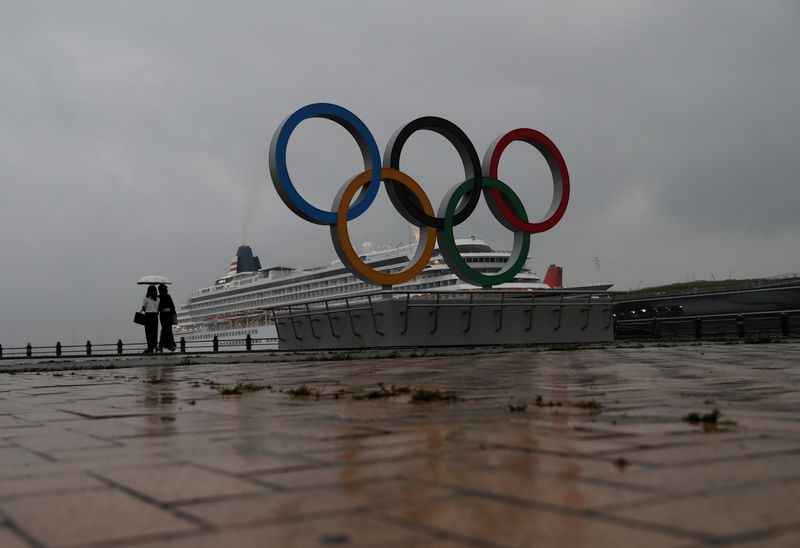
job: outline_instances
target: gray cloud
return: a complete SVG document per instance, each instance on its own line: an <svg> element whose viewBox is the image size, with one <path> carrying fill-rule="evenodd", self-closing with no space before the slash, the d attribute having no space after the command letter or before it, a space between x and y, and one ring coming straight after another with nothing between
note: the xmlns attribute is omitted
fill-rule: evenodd
<svg viewBox="0 0 800 548"><path fill-rule="evenodd" d="M798 270L798 145L800 130L799 10L796 3L696 2L590 4L515 2L203 2L99 2L5 3L0 21L0 218L2 269L0 345L143 338L129 318L142 298L134 280L150 272L171 276L178 301L224 272L237 245L246 238L265 263L312 265L335 258L326 229L300 221L279 200L268 178L266 152L274 127L293 110L309 102L332 101L352 109L367 123L382 148L396 128L418 116L432 113L455 121L471 136L480 155L496 135L523 124L546 132L564 152L574 182L571 205L561 225L534 240L532 265L541 272L551 261L564 265L569 280L588 281L600 277L624 287L715 276L758 276ZM289 160L302 192L317 205L328 206L340 185L360 168L349 136L322 121L302 125L290 143ZM461 174L455 153L437 136L417 135L403 154L403 167L423 184L435 204ZM532 215L545 211L549 184L543 162L520 145L503 160L501 174L519 193ZM404 226L384 199L352 227L356 240L393 241L406 238ZM511 240L484 209L462 229L502 246ZM596 273L592 258L600 257L601 271Z"/></svg>

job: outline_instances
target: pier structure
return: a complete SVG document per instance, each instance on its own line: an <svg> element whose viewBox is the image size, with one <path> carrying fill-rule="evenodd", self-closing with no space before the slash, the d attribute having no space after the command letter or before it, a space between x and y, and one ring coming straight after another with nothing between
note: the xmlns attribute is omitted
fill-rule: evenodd
<svg viewBox="0 0 800 548"><path fill-rule="evenodd" d="M320 348L443 347L456 346L601 343L613 341L614 332L611 296L606 292L579 291L487 290L440 291L396 291L386 290L354 297L329 299L295 305L277 306L274 310L280 350L306 350Z"/></svg>

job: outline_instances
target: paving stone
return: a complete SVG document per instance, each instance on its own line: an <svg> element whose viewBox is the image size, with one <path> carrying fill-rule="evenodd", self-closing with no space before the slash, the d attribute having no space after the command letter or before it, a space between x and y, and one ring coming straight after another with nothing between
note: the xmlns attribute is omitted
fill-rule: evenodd
<svg viewBox="0 0 800 548"><path fill-rule="evenodd" d="M440 539L426 533L388 523L366 516L341 516L335 517L305 520L301 522L271 524L267 526L240 528L223 531L133 545L138 548L208 548L230 547L245 548L260 548L271 546L290 548L329 547L333 546L378 547L413 547L452 548L463 545Z"/></svg>
<svg viewBox="0 0 800 548"><path fill-rule="evenodd" d="M771 436L782 433L794 436L800 435L800 420L787 420L787 417L781 418L775 418L752 416L743 416L737 417L737 424L740 429L748 429L759 432L768 434ZM791 395L796 397L796 392Z"/></svg>
<svg viewBox="0 0 800 548"><path fill-rule="evenodd" d="M68 546L92 543L119 541L143 536L195 530L197 526L166 511L116 490L108 489L99 491L91 491L35 496L2 502L0 506L15 523L38 541L48 546Z"/></svg>
<svg viewBox="0 0 800 548"><path fill-rule="evenodd" d="M384 513L402 523L422 525L441 532L502 546L526 547L531 546L557 547L572 546L646 546L654 548L665 546L682 546L687 539L634 527L628 527L612 523L539 509L530 508L484 498L460 497L391 508Z"/></svg>
<svg viewBox="0 0 800 548"><path fill-rule="evenodd" d="M580 439L576 436L574 431L565 429L560 433L550 430L541 431L534 425L527 425L517 426L509 424L500 429L495 426L481 429L471 429L460 434L459 437L486 445L500 445L527 449L535 451L577 455L588 455L595 453L621 450L630 440L586 440Z"/></svg>
<svg viewBox="0 0 800 548"><path fill-rule="evenodd" d="M472 492L505 495L534 502L540 502L573 510L583 510L610 504L630 504L634 505L640 501L653 499L653 495L635 489L567 480L565 477L549 476L539 473L534 460L530 460L531 468L527 471L516 469L512 470L465 467L455 464L440 468L419 466L404 473L403 476L438 485L468 489Z"/></svg>
<svg viewBox="0 0 800 548"><path fill-rule="evenodd" d="M58 426L76 433L90 436L114 442L116 438L140 436L144 435L149 432L143 427L133 425L128 422L129 419L113 418L100 420L83 418L76 420L74 416L72 421L58 421Z"/></svg>
<svg viewBox="0 0 800 548"><path fill-rule="evenodd" d="M789 531L772 534L767 534L763 536L748 540L740 539L734 541L733 544L737 548L759 548L767 546L770 548L797 548L800 544L800 523Z"/></svg>
<svg viewBox="0 0 800 548"><path fill-rule="evenodd" d="M749 459L718 462L691 463L680 466L667 468L645 468L631 465L622 470L614 478L594 470L584 476L590 479L609 480L624 484L655 489L674 494L700 493L724 489L733 490L740 486L761 483L772 483L800 478L800 453L789 455L772 455Z"/></svg>
<svg viewBox="0 0 800 548"><path fill-rule="evenodd" d="M613 457L591 458L579 454L571 455L553 455L534 451L522 448L489 446L470 451L465 451L450 457L454 460L460 461L478 468L494 468L511 471L532 472L543 475L567 478L578 478L588 476L613 477L618 476L621 470L613 464ZM625 454L620 450L619 455Z"/></svg>
<svg viewBox="0 0 800 548"><path fill-rule="evenodd" d="M800 480L738 490L732 493L728 492L679 500L664 501L643 505L616 512L617 515L649 523L670 526L678 526L716 536L728 536L793 524L800 523L800 507L797 503L800 498Z"/></svg>
<svg viewBox="0 0 800 548"><path fill-rule="evenodd" d="M11 530L7 528L0 526L0 545L4 548L28 548L30 545Z"/></svg>
<svg viewBox="0 0 800 548"><path fill-rule="evenodd" d="M312 489L290 493L273 493L245 499L233 499L221 501L187 505L182 507L186 512L219 526L291 519L305 516L361 510L369 510L387 503L439 497L450 494L450 490L399 479L389 479L349 483L330 488Z"/></svg>
<svg viewBox="0 0 800 548"><path fill-rule="evenodd" d="M171 502L263 492L263 487L227 475L186 464L176 464L167 466L119 468L99 472L98 475L146 496L164 502Z"/></svg>
<svg viewBox="0 0 800 548"><path fill-rule="evenodd" d="M0 467L0 477L4 474L13 475L18 475L23 470L28 467L43 463L49 462L45 457L35 454L21 447L9 446L4 447L0 447L0 463L3 463Z"/></svg>
<svg viewBox="0 0 800 548"><path fill-rule="evenodd" d="M731 439L719 434L712 434L691 445L682 445L674 447L655 447L651 449L642 450L624 451L625 456L629 461L672 465L706 461L719 462L727 460L740 460L747 457L753 456L786 453L797 453L800 460L800 439L766 438L753 437L746 439L737 438Z"/></svg>
<svg viewBox="0 0 800 548"><path fill-rule="evenodd" d="M65 432L48 429L44 429L35 436L30 436L15 438L15 443L20 446L26 449L42 453L53 453L63 451L79 450L90 448L111 448L119 445L112 442L95 437L74 432Z"/></svg>
<svg viewBox="0 0 800 548"><path fill-rule="evenodd" d="M137 409L131 409L127 410L104 405L100 405L96 403L67 403L57 407L58 410L74 414L74 415L98 419L141 415L144 411ZM149 408L146 413L153 413L158 411Z"/></svg>
<svg viewBox="0 0 800 548"><path fill-rule="evenodd" d="M252 476L256 478L288 490L295 489L313 488L323 486L341 485L359 482L397 477L407 471L418 460L428 460L425 456L412 459L364 464L348 465L326 465L312 466L298 470L261 473Z"/></svg>
<svg viewBox="0 0 800 548"><path fill-rule="evenodd" d="M188 462L199 464L205 467L212 468L232 473L250 473L280 471L315 464L319 464L322 460L304 456L288 456L265 453L257 449L248 450L207 453L202 453L187 457Z"/></svg>
<svg viewBox="0 0 800 548"><path fill-rule="evenodd" d="M75 416L74 414L62 411L44 411L42 412L37 412L21 413L17 415L20 419L33 423L42 422L52 423L58 421L74 420Z"/></svg>
<svg viewBox="0 0 800 548"><path fill-rule="evenodd" d="M36 474L24 478L0 479L0 500L32 495L75 490L82 490L104 488L105 484L85 474L65 472L54 474Z"/></svg>
<svg viewBox="0 0 800 548"><path fill-rule="evenodd" d="M30 427L31 423L12 415L0 415L0 432L11 433L7 429L12 429L16 427Z"/></svg>
<svg viewBox="0 0 800 548"><path fill-rule="evenodd" d="M311 454L316 458L332 462L343 462L352 464L362 462L367 463L379 460L398 460L417 457L434 457L440 454L457 454L474 449L477 444L470 442L451 441L443 442L434 447L430 445L418 444L369 445L365 446L361 444L359 440L354 440L350 443L340 445L345 445L334 450L316 451Z"/></svg>

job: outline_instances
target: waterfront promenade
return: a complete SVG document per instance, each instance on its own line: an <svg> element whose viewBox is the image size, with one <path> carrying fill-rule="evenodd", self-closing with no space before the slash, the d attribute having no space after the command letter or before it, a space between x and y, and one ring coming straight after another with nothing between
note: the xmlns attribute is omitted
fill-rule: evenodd
<svg viewBox="0 0 800 548"><path fill-rule="evenodd" d="M798 546L800 537L800 342L761 344L608 345L591 348L449 350L443 357L420 351L315 355L266 353L0 361L0 547L41 546L217 547L222 546L572 546Z"/></svg>

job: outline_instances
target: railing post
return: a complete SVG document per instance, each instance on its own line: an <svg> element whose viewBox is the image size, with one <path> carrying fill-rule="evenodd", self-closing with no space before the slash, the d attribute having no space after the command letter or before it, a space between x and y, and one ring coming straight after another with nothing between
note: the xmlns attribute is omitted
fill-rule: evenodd
<svg viewBox="0 0 800 548"><path fill-rule="evenodd" d="M56 344L55 348L56 352L56 357L61 357L62 353L62 346L59 340Z"/></svg>
<svg viewBox="0 0 800 548"><path fill-rule="evenodd" d="M499 321L497 327L495 328L495 332L498 332L502 330L503 324L504 309L505 291L501 295L500 307L498 311L494 311L499 314Z"/></svg>
<svg viewBox="0 0 800 548"><path fill-rule="evenodd" d="M213 352L218 352L219 348L219 341L217 336L215 335L213 339Z"/></svg>
<svg viewBox="0 0 800 548"><path fill-rule="evenodd" d="M370 295L367 296L369 302L370 312L372 318L373 324L374 329L376 333L381 336L384 336L384 332L380 331L378 327L376 316L379 315L383 316L381 312L376 315L374 310L374 306ZM385 291L388 289L385 287L381 290Z"/></svg>
<svg viewBox="0 0 800 548"><path fill-rule="evenodd" d="M26 346L26 356L30 358L31 356L32 358L32 347L31 343L28 343Z"/></svg>
<svg viewBox="0 0 800 548"><path fill-rule="evenodd" d="M0 345L0 358L2 358L2 345Z"/></svg>
<svg viewBox="0 0 800 548"><path fill-rule="evenodd" d="M308 303L305 304L306 316L310 331L312 335L315 339L321 339L316 333L314 326L314 320L311 315L310 308Z"/></svg>
<svg viewBox="0 0 800 548"><path fill-rule="evenodd" d="M122 355L123 353L123 343L121 339L118 339L117 346L117 353L118 355Z"/></svg>
<svg viewBox="0 0 800 548"><path fill-rule="evenodd" d="M405 307L404 318L404 327L402 331L401 330L401 335L404 335L408 331L409 317L409 309L410 293L406 293Z"/></svg>
<svg viewBox="0 0 800 548"><path fill-rule="evenodd" d="M88 340L87 339L86 346L86 354L87 356L91 356L92 350L92 346L90 341Z"/></svg>
<svg viewBox="0 0 800 548"><path fill-rule="evenodd" d="M694 328L695 338L699 339L702 338L702 320L699 318L695 318L694 321Z"/></svg>
<svg viewBox="0 0 800 548"><path fill-rule="evenodd" d="M781 332L783 336L789 336L790 332L789 316L785 313L780 313Z"/></svg>
<svg viewBox="0 0 800 548"><path fill-rule="evenodd" d="M434 314L434 320L433 327L429 333L432 334L436 333L438 329L438 325L439 311L440 309L439 304L441 293L437 292L434 306L434 310L430 313Z"/></svg>
<svg viewBox="0 0 800 548"><path fill-rule="evenodd" d="M463 333L468 333L471 329L471 322L473 306L473 302L474 292L470 292L469 297L469 302L467 306L467 310L462 313L467 314L467 320L466 327L463 331Z"/></svg>
<svg viewBox="0 0 800 548"><path fill-rule="evenodd" d="M744 318L742 315L738 315L736 321L737 329L737 333L739 338L743 338L745 335Z"/></svg>
<svg viewBox="0 0 800 548"><path fill-rule="evenodd" d="M250 334L247 334L245 339L246 351L248 351L248 352L252 350L252 339Z"/></svg>
<svg viewBox="0 0 800 548"><path fill-rule="evenodd" d="M298 334L297 330L295 317L292 311L292 305L287 305L287 314L292 327L293 335L296 340L303 340L303 338ZM351 325L352 323L352 316L351 318Z"/></svg>
<svg viewBox="0 0 800 548"><path fill-rule="evenodd" d="M185 353L186 351L186 341L184 337L181 337L180 342L180 353Z"/></svg>
<svg viewBox="0 0 800 548"><path fill-rule="evenodd" d="M351 331L355 337L361 337L361 335L356 329L354 321L354 317L351 309L349 305L349 298L345 296L345 303L349 318L351 327ZM295 331L295 334L298 339L302 340L299 336L298 338Z"/></svg>
<svg viewBox="0 0 800 548"><path fill-rule="evenodd" d="M559 302L558 309L552 311L553 315L555 319L555 323L553 327L553 331L556 331L560 329L561 325L562 310L564 305L563 303L565 295L561 294Z"/></svg>
<svg viewBox="0 0 800 548"><path fill-rule="evenodd" d="M328 317L331 334L334 338L340 338L340 337L335 331L333 323L333 319L329 308L329 300L325 300L325 306L327 317Z"/></svg>

